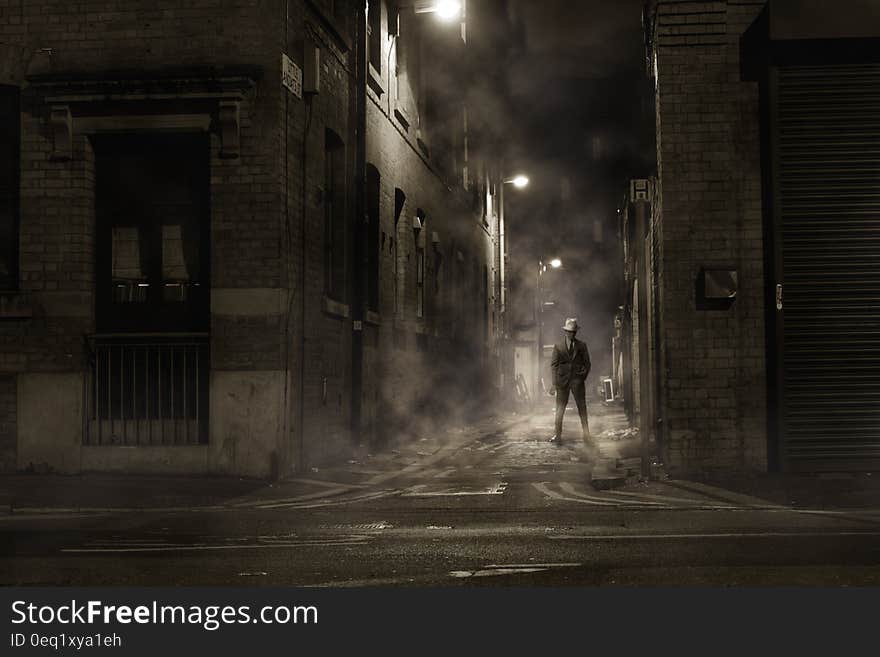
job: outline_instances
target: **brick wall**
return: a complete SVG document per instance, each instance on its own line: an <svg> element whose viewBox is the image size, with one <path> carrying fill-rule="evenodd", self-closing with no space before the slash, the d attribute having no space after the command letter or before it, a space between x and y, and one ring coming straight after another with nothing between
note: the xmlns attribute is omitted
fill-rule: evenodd
<svg viewBox="0 0 880 657"><path fill-rule="evenodd" d="M16 465L17 442L16 421L17 409L16 378L12 376L0 376L0 473L14 472Z"/></svg>
<svg viewBox="0 0 880 657"><path fill-rule="evenodd" d="M485 398L494 383L491 353L493 332L492 317L499 299L492 291L496 264L493 257L498 221L491 214L484 223L480 207L474 208L472 191L463 190L460 171L443 169L440 161L450 162L431 141L433 126L426 115L419 116L419 95L411 77L397 77L397 42L384 38L380 70L374 70L369 92L367 122L367 160L381 175L380 210L380 325L368 327L365 373L365 421L378 429L373 438L381 442L395 427L410 435L425 435L437 422L463 420L472 404ZM417 249L425 248L425 317L418 318ZM488 274L490 344L483 339L483 272ZM394 226L395 189L403 190L407 198L398 225ZM425 214L427 225L417 234L413 229L413 220L419 210ZM405 105L410 125L402 121L395 110ZM459 32L453 28L447 36L453 48ZM447 129L454 128L456 119L446 115ZM387 16L383 5L383 34L387 34ZM402 26L414 31L419 27L411 22ZM431 62L422 61L429 78ZM479 170L476 158L471 164L473 170ZM440 243L432 243L435 232Z"/></svg>
<svg viewBox="0 0 880 657"><path fill-rule="evenodd" d="M64 161L52 160L53 137L48 120L49 105L40 89L29 82L35 76L117 79L188 72L224 72L227 67L245 67L263 72L241 102L241 156L232 160L220 157L220 139L214 127L210 149L211 261L213 291L277 291L288 288L282 265L283 210L280 126L282 97L279 64L286 2L279 0L206 0L196 3L161 0L117 0L73 4L59 0L38 0L24 3L0 3L0 82L22 86L21 260L21 291L34 311L32 319L0 323L0 373L86 372L85 336L94 332L95 241L95 161L90 140L74 127L72 159ZM283 340L279 304L267 309L232 301L211 317L213 369L247 379L247 372L283 371ZM235 464L236 471L265 474L268 464ZM258 438L270 443L265 452L280 451L278 435ZM290 2L290 12L302 21L303 3ZM164 104L159 113L189 112ZM227 417L224 424L235 427L242 424ZM229 403L219 410L235 414ZM71 417L71 427L81 421Z"/></svg>
<svg viewBox="0 0 880 657"><path fill-rule="evenodd" d="M662 1L658 3L654 47L657 99L658 162L660 179L656 228L660 237L660 268L667 456L670 468L681 471L766 468L766 435L764 302L759 101L757 84L742 81L739 69L739 38L761 10L763 2L730 0L726 2ZM698 310L695 291L700 269L713 267L739 270L739 297L728 310Z"/></svg>
<svg viewBox="0 0 880 657"><path fill-rule="evenodd" d="M273 34L280 36L281 0L242 1L208 0L194 4L132 0L73 4L57 0L38 1L0 4L0 34L6 45L3 81L22 84L26 75L74 73L92 74L124 70L158 72L189 67L260 65L266 76L241 108L242 158L235 160L221 160L216 136L212 148L212 286L235 288L278 288L281 284L279 239L281 208L278 159L278 48L270 46ZM73 160L65 163L50 160L52 142L46 119L48 108L25 87L22 130L21 289L32 296L35 318L25 326L0 325L0 370L82 369L83 334L93 331L94 247L94 159L88 139L75 135ZM219 316L220 335L237 334L237 342L250 342L264 351L254 365L279 369L280 336L263 322L233 322ZM222 367L227 360L240 367L236 355L222 352L226 342L215 344L215 358Z"/></svg>
<svg viewBox="0 0 880 657"><path fill-rule="evenodd" d="M224 159L214 115L210 143L211 265L211 359L217 402L212 406L211 435L218 471L265 475L329 461L351 450L352 333L351 308L330 304L324 297L324 134L330 128L345 141L349 187L348 215L353 218L355 135L352 123L354 71L349 22L327 12L327 2L307 0L105 0L72 4L61 0L38 0L22 3L0 3L0 81L23 87L21 287L33 306L33 319L0 324L0 375L40 372L85 373L84 335L94 332L95 242L95 158L88 138L77 132L70 161L53 161L48 102L26 81L27 76L61 74L109 77L246 67L260 70L255 87L245 92L240 110L240 158ZM381 313L365 332L365 425L379 427L392 401L408 414L431 396L427 383L443 363L449 376L462 374L450 362L473 362L462 349L476 328L476 295L483 285L473 277L474 265L491 267L491 240L463 191L453 192L418 143L415 126L403 130L385 96L370 102L368 159L382 174ZM319 47L321 90L316 96L298 100L281 86L279 52L284 51L302 67L308 44ZM422 235L427 255L426 282L428 317L416 319L416 262L412 218L418 208L427 212L428 224ZM263 406L258 413L278 416L279 435L246 436L253 424L245 392L256 390ZM441 294L432 297L435 261L431 235L437 231L445 258ZM405 189L408 200L396 235L393 226L394 187ZM399 272L400 314L394 318L394 254ZM461 387L467 395L481 387ZM251 449L243 440L260 441Z"/></svg>
<svg viewBox="0 0 880 657"><path fill-rule="evenodd" d="M351 290L336 306L324 297L324 240L325 134L328 129L340 137L345 145L348 196L346 200L347 216L354 218L354 170L356 143L351 117L355 71L350 30L354 20L347 28L317 4L306 2L291 4L288 26L288 51L292 59L302 65L306 44L320 49L321 90L319 94L299 100L292 96L282 99L282 114L287 119L281 128L286 134L286 178L282 175L287 202L287 227L281 241L286 252L286 277L290 288L289 317L282 327L283 343L290 373L288 396L290 407L291 462L314 467L345 456L354 448L351 429L352 351ZM350 225L347 255L353 248Z"/></svg>

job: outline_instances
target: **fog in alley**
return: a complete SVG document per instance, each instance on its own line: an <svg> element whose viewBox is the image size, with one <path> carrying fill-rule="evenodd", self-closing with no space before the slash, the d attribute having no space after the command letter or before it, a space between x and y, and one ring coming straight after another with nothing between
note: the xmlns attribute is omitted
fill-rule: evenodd
<svg viewBox="0 0 880 657"><path fill-rule="evenodd" d="M871 2L792 0L423 0L203 0L104 0L95 2L0 3L0 583L20 585L458 586L767 585L877 585L880 573L880 246L880 113L880 15ZM581 427L576 402L585 388L588 424Z"/></svg>

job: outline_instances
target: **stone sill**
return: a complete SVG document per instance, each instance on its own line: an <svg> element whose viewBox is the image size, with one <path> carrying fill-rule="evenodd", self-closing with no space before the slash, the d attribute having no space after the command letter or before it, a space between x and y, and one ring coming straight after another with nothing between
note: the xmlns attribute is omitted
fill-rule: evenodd
<svg viewBox="0 0 880 657"><path fill-rule="evenodd" d="M380 98L385 92L380 70L379 72L372 64L368 64L368 85Z"/></svg>
<svg viewBox="0 0 880 657"><path fill-rule="evenodd" d="M399 103L395 105L394 111L394 115L397 120L406 132L408 131L411 124L409 116L404 106Z"/></svg>

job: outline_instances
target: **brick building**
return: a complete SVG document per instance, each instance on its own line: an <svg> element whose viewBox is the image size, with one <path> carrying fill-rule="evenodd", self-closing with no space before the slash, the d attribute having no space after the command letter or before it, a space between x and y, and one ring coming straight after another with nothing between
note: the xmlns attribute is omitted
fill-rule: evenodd
<svg viewBox="0 0 880 657"><path fill-rule="evenodd" d="M660 437L667 466L678 471L871 469L880 461L880 416L877 409L876 349L877 279L873 236L880 213L873 190L878 176L876 107L869 101L878 93L878 43L880 20L874 3L857 0L835 3L806 0L732 0L709 2L661 0L646 3L645 17L650 71L656 85L658 178L631 254L645 263L634 268L644 289L656 288L656 298L642 297L641 332L657 321L649 352L642 355L659 375L641 390L641 411L656 409L648 430Z"/></svg>
<svg viewBox="0 0 880 657"><path fill-rule="evenodd" d="M478 154L468 153L467 87L432 90L424 84L436 70L455 70L469 54L458 22L441 29L410 4L372 3L369 10L341 0L178 1L58 2L0 3L0 468L4 470L220 473L273 477L341 457L360 445L380 443L390 430L387 419L425 409L437 368L430 363L475 362L473 386L490 397L497 385L502 215L491 205L498 182Z"/></svg>

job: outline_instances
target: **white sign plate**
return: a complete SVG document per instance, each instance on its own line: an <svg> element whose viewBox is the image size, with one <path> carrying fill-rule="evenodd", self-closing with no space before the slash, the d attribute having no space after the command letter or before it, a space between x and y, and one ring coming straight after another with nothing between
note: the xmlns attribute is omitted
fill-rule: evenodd
<svg viewBox="0 0 880 657"><path fill-rule="evenodd" d="M286 88L298 98L302 100L302 86L303 76L302 69L285 54L282 53L281 65L282 75L282 85Z"/></svg>

